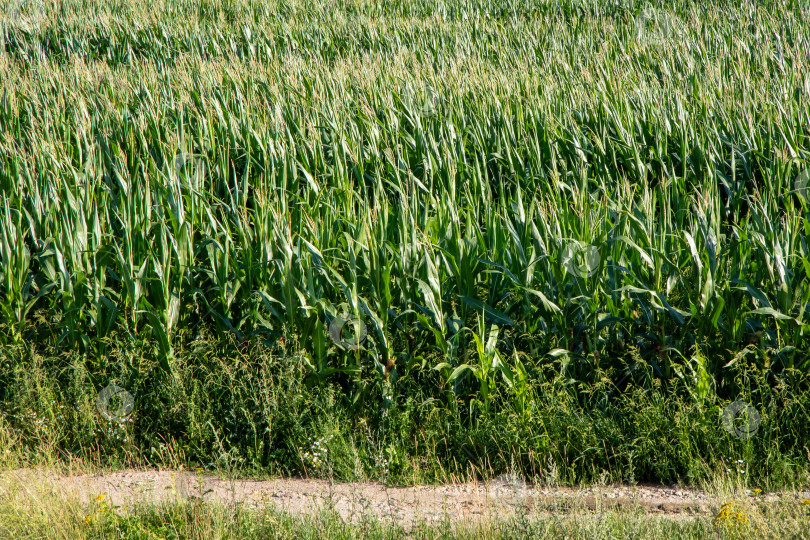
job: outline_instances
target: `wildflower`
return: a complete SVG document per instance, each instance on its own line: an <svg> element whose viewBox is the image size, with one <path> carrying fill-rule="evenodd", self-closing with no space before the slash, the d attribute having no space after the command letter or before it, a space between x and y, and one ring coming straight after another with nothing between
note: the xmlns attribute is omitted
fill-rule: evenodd
<svg viewBox="0 0 810 540"><path fill-rule="evenodd" d="M746 525L749 521L743 509L737 509L734 502L730 502L724 504L721 508L720 512L714 517L714 526L724 526L729 527Z"/></svg>

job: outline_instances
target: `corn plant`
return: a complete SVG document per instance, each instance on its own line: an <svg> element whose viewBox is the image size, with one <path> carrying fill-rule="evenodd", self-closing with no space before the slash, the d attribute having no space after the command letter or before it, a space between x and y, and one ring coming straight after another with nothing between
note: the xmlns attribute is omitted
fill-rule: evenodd
<svg viewBox="0 0 810 540"><path fill-rule="evenodd" d="M639 2L488 2L461 0L447 4L414 0L396 3L259 1L159 2L153 11L128 0L120 2L126 9L69 0L49 6L40 25L25 29L4 18L0 35L0 263L0 321L6 341L43 340L55 328L62 347L93 356L111 331L152 339L163 370L172 373L175 347L205 327L243 341L296 342L317 384L336 378L357 396L392 391L398 377L428 378L438 370L459 394L469 390L469 373L479 383L474 393L485 411L501 382L509 389L548 367L564 381L628 380L649 387L655 379L692 381L694 396L733 391L733 364L747 358L777 377L810 367L807 342L810 277L807 204L802 183L810 158L807 6L794 2L775 17L768 2L721 2L707 8L688 0L661 7L679 31L644 37L646 10ZM328 324L338 312L363 320L369 331L364 347L345 351L329 340Z"/></svg>

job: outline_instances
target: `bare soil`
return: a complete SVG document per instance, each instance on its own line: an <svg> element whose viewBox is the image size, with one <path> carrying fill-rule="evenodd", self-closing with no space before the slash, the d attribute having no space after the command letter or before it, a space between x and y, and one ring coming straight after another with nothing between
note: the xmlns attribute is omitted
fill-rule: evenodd
<svg viewBox="0 0 810 540"><path fill-rule="evenodd" d="M135 503L159 503L181 498L193 498L256 509L270 507L296 515L315 512L324 507L333 508L346 520L358 520L367 517L395 520L406 528L420 522L475 522L518 515L561 514L578 511L602 512L616 507L674 519L687 519L715 511L723 502L700 490L648 485L581 488L553 488L528 485L518 480L501 479L486 483L465 483L435 486L390 487L377 483L333 483L321 480L291 479L257 480L229 480L187 471L128 470L104 474L62 475L31 469L21 469L0 473L0 495L36 496L34 490L46 484L56 494L76 497L86 504L103 494L108 504L119 506L122 512ZM810 498L810 492L789 494L747 495L768 502L778 501L785 497Z"/></svg>

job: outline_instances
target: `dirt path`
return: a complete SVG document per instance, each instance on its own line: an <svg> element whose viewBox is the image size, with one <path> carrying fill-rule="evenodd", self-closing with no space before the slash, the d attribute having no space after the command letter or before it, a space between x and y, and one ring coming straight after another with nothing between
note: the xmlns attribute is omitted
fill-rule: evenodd
<svg viewBox="0 0 810 540"><path fill-rule="evenodd" d="M23 496L35 486L49 485L51 489L63 494L77 496L86 504L102 493L109 503L123 508L138 502L158 503L178 498L200 498L225 504L241 504L247 508L273 507L294 514L312 512L323 506L333 507L344 519L354 520L366 516L395 520L407 527L419 522L472 522L521 514L563 513L580 510L601 511L612 508L636 509L664 517L686 519L715 510L722 502L699 490L669 488L657 486L622 486L582 489L533 487L517 481L499 480L484 484L470 483L440 486L390 487L374 483L354 483L336 484L317 480L283 479L261 481L243 480L227 480L191 472L130 470L104 474L64 476L25 469L0 473L0 492L20 491ZM758 499L769 501L779 501L782 495L772 494ZM810 492L792 494L791 497L810 498Z"/></svg>

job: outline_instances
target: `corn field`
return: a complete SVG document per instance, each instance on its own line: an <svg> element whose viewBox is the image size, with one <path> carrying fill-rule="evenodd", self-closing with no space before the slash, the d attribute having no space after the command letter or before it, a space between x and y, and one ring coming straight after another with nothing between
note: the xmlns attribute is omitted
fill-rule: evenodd
<svg viewBox="0 0 810 540"><path fill-rule="evenodd" d="M149 336L164 371L173 373L176 348L194 341L203 327L244 340L293 340L314 380L367 375L389 384L408 369L438 374L457 387L470 380L485 407L497 385L519 388L537 363L552 365L562 381L595 382L608 370L639 380L690 380L697 396L721 391L727 367L744 361L780 374L809 370L810 280L810 9L798 2L673 2L657 6L631 0L475 0L374 2L370 0L156 0L148 5L130 0L5 1L0 36L0 340L7 345L49 343L97 359L112 336ZM363 321L362 345L346 348L329 338L334 319Z"/></svg>

